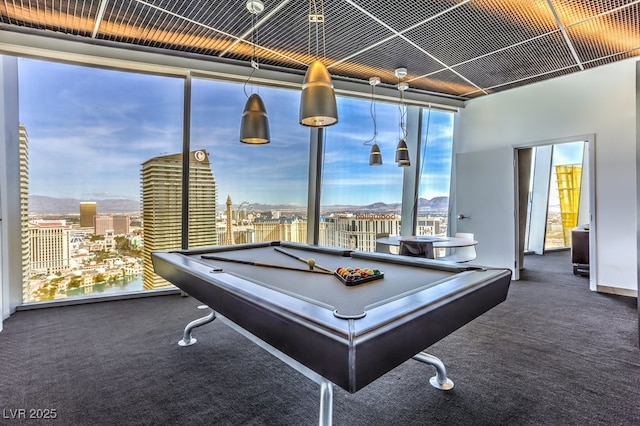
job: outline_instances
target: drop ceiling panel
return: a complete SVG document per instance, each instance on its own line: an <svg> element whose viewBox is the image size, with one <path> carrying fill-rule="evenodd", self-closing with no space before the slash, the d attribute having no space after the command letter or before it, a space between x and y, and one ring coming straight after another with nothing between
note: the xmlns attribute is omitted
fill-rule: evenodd
<svg viewBox="0 0 640 426"><path fill-rule="evenodd" d="M411 90L440 93L449 97L473 98L551 78L640 55L640 0L316 0L264 0L264 11L256 17L254 26L244 0L2 0L0 4L0 31L17 31L68 39L119 45L126 49L161 49L170 55L206 55L213 61L223 58L248 63L255 54L262 66L288 70L300 74L315 57L323 60L334 77L367 81L370 76L377 75L387 84L396 84L395 67L407 67ZM324 7L325 25L308 24L309 5Z"/></svg>
<svg viewBox="0 0 640 426"><path fill-rule="evenodd" d="M323 60L327 65L351 55L364 47L374 44L394 34L345 1L339 0L324 1L324 23L310 23L308 17L310 10L308 2L300 1L292 1L285 3L283 7L259 28L257 34L259 44L286 54L297 61L307 64L317 58ZM320 8L314 8L311 13L321 12Z"/></svg>
<svg viewBox="0 0 640 426"><path fill-rule="evenodd" d="M623 8L637 2L637 0L595 0L587 1L565 0L550 0L564 26L568 26L597 16L601 14L608 13L619 8Z"/></svg>
<svg viewBox="0 0 640 426"><path fill-rule="evenodd" d="M499 91L503 91L518 87L525 85L529 85L538 82L570 74L576 72L580 71L579 66L574 66L562 70L549 73L544 75L527 78L521 81L505 84L499 87L498 90L491 89L487 89L487 93L494 93ZM472 93L468 94L465 94L465 96L473 97Z"/></svg>
<svg viewBox="0 0 640 426"><path fill-rule="evenodd" d="M640 48L631 51L615 55L585 63L584 66L586 69L593 68L599 66L604 65L623 60L640 56Z"/></svg>
<svg viewBox="0 0 640 426"><path fill-rule="evenodd" d="M200 0L177 1L175 0L145 0L146 3L152 6L166 11L170 14L181 17L186 21L190 21L231 34L241 34L251 28L252 16L246 8L246 0L230 0L222 1ZM266 14L278 4L274 1L266 1L264 5L265 7L262 16Z"/></svg>
<svg viewBox="0 0 640 426"><path fill-rule="evenodd" d="M545 75L557 70L572 67L577 65L563 39L561 33L553 33L546 36L537 38L483 57L462 64L452 68L481 88L494 88L532 77Z"/></svg>
<svg viewBox="0 0 640 426"><path fill-rule="evenodd" d="M517 6L514 1L480 0L465 4L406 33L407 37L413 40L447 65L452 66L469 60L554 31L558 30L553 16L545 0L537 0L521 2Z"/></svg>
<svg viewBox="0 0 640 426"><path fill-rule="evenodd" d="M109 2L105 10L104 16L100 24L97 38L115 42L201 54L216 55L232 43L235 39L220 32L177 16L164 10L133 0L122 0L117 2Z"/></svg>
<svg viewBox="0 0 640 426"><path fill-rule="evenodd" d="M329 66L330 73L347 76L355 74L359 78L368 80L370 76L379 76L383 82L393 84L398 82L394 72L396 68L404 67L409 71L406 80L410 80L416 77L441 70L443 66L402 38L395 37L383 44L367 50L355 56L344 62Z"/></svg>
<svg viewBox="0 0 640 426"><path fill-rule="evenodd" d="M435 1L413 0L389 0L385 1L373 0L354 0L348 2L367 11L371 14L385 23L396 31L401 32L415 25L432 18L437 15L461 4L468 2L468 0L451 0Z"/></svg>
<svg viewBox="0 0 640 426"><path fill-rule="evenodd" d="M34 1L5 1L0 4L0 22L21 27L33 28L81 36L91 36L95 20L98 13L100 1L63 0L56 2Z"/></svg>
<svg viewBox="0 0 640 426"><path fill-rule="evenodd" d="M640 46L640 4L636 4L627 8L619 10L567 27L567 33L575 47L576 51L582 62L588 62L610 56L635 50Z"/></svg>
<svg viewBox="0 0 640 426"><path fill-rule="evenodd" d="M467 81L457 74L450 70L446 69L432 74L427 77L423 77L410 81L410 87L419 89L434 93L448 93L458 96L462 96L468 93L478 91L478 88ZM480 94L484 94L480 90Z"/></svg>

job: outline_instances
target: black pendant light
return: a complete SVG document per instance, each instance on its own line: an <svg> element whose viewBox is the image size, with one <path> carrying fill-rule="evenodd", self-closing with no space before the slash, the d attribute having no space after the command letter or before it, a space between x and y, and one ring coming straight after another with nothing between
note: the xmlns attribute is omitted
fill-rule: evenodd
<svg viewBox="0 0 640 426"><path fill-rule="evenodd" d="M371 145L371 148L369 160L369 166L379 166L383 164L382 159L381 151L378 144L376 143L377 133L376 115L375 102L375 88L381 81L379 77L371 77L369 80L372 90L370 110L371 115L373 122L373 127L374 129L372 138L364 143L364 145Z"/></svg>
<svg viewBox="0 0 640 426"><path fill-rule="evenodd" d="M405 139L400 139L397 146L395 160L398 164L399 167L406 167L410 166L410 162L408 148Z"/></svg>
<svg viewBox="0 0 640 426"><path fill-rule="evenodd" d="M383 164L382 159L382 157L380 149L377 143L373 143L370 153L369 165L372 166L379 166Z"/></svg>
<svg viewBox="0 0 640 426"><path fill-rule="evenodd" d="M326 127L338 123L337 103L331 77L326 67L318 58L319 49L318 42L320 29L319 26L322 25L322 39L324 43L324 12L323 7L324 1L321 1L321 6L319 11L315 0L310 0L309 5L309 36L308 49L310 55L311 45L311 25L315 23L316 47L316 59L310 64L303 81L301 96L299 121L303 126L318 127Z"/></svg>
<svg viewBox="0 0 640 426"><path fill-rule="evenodd" d="M264 103L259 95L254 93L247 100L244 109L241 122L240 141L249 144L265 144L270 142L270 131L267 113Z"/></svg>
<svg viewBox="0 0 640 426"><path fill-rule="evenodd" d="M249 144L266 144L270 142L270 131L267 111L264 103L258 93L249 95L244 108L241 122L240 137L241 142ZM255 17L264 10L264 3L260 0L250 0L246 2L246 6L252 17L252 37L253 53L251 62L253 69L245 85L245 95L246 93L246 85L255 71L259 68L255 53L256 46L255 35Z"/></svg>
<svg viewBox="0 0 640 426"><path fill-rule="evenodd" d="M325 127L338 123L337 108L337 104L334 90L330 75L323 63L317 59L311 64L306 72L302 88L300 107L300 124L312 127Z"/></svg>
<svg viewBox="0 0 640 426"><path fill-rule="evenodd" d="M397 146L395 160L399 167L409 167L410 165L409 151L406 142L407 134L405 120L406 112L406 108L404 104L404 99L403 92L409 88L408 83L399 81L406 76L407 72L406 68L397 68L395 72L398 79L398 88L400 95L400 101L399 105L400 113L400 124L401 136Z"/></svg>

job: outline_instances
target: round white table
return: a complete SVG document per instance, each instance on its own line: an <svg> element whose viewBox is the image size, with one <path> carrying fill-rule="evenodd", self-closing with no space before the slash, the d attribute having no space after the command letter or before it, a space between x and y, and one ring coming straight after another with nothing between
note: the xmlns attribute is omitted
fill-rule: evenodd
<svg viewBox="0 0 640 426"><path fill-rule="evenodd" d="M456 237L424 236L397 236L393 237L381 237L376 240L376 252L391 253L390 247L393 246L399 247L401 241L420 245L423 244L426 248L424 250L429 258L435 258L435 256L429 256L429 254L433 253L433 249L445 248L452 248L472 246L477 245L478 241L472 239Z"/></svg>

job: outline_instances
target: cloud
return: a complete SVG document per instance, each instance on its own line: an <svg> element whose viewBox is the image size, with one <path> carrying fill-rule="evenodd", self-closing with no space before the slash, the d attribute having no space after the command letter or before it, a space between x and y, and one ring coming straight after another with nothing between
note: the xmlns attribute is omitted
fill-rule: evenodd
<svg viewBox="0 0 640 426"><path fill-rule="evenodd" d="M20 118L29 133L30 192L41 195L97 198L98 194L139 199L141 163L155 156L182 152L183 127L183 79L123 72L20 58L19 62L20 94ZM209 153L220 199L231 193L233 200L268 203L306 203L310 141L310 129L298 124L299 91L286 90L193 78L190 132L192 149L206 149ZM384 202L397 202L401 199L403 170L394 163L395 150L400 134L398 104L376 102L377 141L383 152L383 167L368 166L370 146L362 145L374 135L369 101L338 97L340 123L325 130L323 200L332 204ZM434 187L447 182L450 164L453 114L433 110L431 116L424 170L422 181ZM245 89L250 92L258 90L267 107L271 128L271 144L252 146L238 142L241 114L246 100Z"/></svg>

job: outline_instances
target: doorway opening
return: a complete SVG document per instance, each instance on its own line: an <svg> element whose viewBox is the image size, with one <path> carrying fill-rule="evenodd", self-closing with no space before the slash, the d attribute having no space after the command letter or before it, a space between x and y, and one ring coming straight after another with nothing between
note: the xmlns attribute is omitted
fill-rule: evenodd
<svg viewBox="0 0 640 426"><path fill-rule="evenodd" d="M567 268L588 278L591 290L595 289L595 260L591 254L595 253L593 202L594 198L594 161L593 136L582 136L573 138L546 141L515 147L516 184L516 265L517 273L527 266L525 254L534 255L543 255L551 251L564 250L571 250L571 262L580 255L577 250L585 254L578 259L581 263L579 269L568 263ZM574 254L574 241L579 230L588 232L587 242L577 241Z"/></svg>

